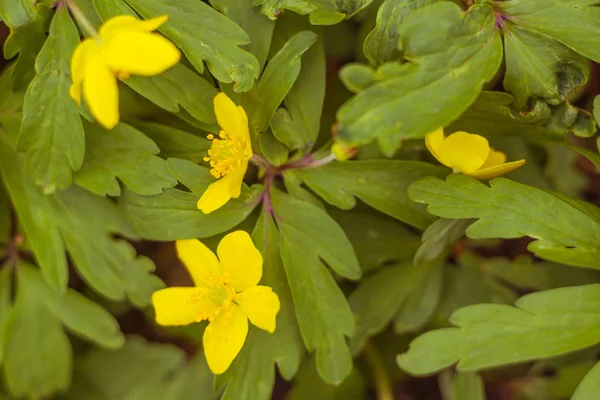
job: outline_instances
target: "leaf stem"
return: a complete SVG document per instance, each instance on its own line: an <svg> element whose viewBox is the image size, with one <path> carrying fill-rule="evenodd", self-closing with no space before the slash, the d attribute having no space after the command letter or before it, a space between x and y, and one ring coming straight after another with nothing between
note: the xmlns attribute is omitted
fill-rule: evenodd
<svg viewBox="0 0 600 400"><path fill-rule="evenodd" d="M66 0L66 4L71 13L80 26L86 32L88 36L93 37L97 37L98 33L94 27L90 22L85 15L81 10L76 4L74 0Z"/></svg>
<svg viewBox="0 0 600 400"><path fill-rule="evenodd" d="M364 353L366 360L372 371L376 386L377 400L394 400L390 379L382 358L377 348L368 341L364 345Z"/></svg>

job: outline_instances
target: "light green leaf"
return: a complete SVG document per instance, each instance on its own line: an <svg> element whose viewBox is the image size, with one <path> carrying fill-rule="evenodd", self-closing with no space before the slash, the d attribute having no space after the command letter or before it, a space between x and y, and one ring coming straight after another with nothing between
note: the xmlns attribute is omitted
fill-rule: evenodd
<svg viewBox="0 0 600 400"><path fill-rule="evenodd" d="M571 0L565 1L543 0L514 0L509 2L496 2L495 4L500 12L504 11L511 23L524 27L555 39L586 57L600 63L600 43L594 39L600 34L600 9L594 6L598 1L581 1ZM556 21L562 21L558 25Z"/></svg>
<svg viewBox="0 0 600 400"><path fill-rule="evenodd" d="M27 281L24 273L25 265L19 265L17 293L13 309L10 316L6 340L3 371L7 388L14 397L42 398L51 396L59 391L65 391L71 385L72 351L71 346L58 318L48 311L44 300ZM45 360L42 362L32 362L32 360Z"/></svg>
<svg viewBox="0 0 600 400"><path fill-rule="evenodd" d="M571 400L590 400L596 397L600 391L600 362L591 369L577 388Z"/></svg>
<svg viewBox="0 0 600 400"><path fill-rule="evenodd" d="M306 19L292 13L286 13L279 18L272 46L275 47L278 41L285 43L285 38L290 38L298 32L310 30L319 36L313 45L302 55L300 72L295 82L285 98L285 108L278 109L271 122L271 127L276 138L284 143L291 149L303 149L313 146L319 134L321 122L321 116L325 97L326 75L326 63L322 29L310 25Z"/></svg>
<svg viewBox="0 0 600 400"><path fill-rule="evenodd" d="M420 375L433 373L458 361L457 370L462 371L473 371L496 366L555 356L594 345L600 340L600 315L597 310L600 303L600 284L575 287L562 288L530 294L522 297L516 302L516 307L504 305L481 304L469 306L456 311L452 316L450 322L458 327L432 331L425 334L413 341L408 351L397 358L401 368L412 374ZM452 342L452 348L441 346ZM430 357L423 357L425 351Z"/></svg>
<svg viewBox="0 0 600 400"><path fill-rule="evenodd" d="M126 0L130 5L145 18L168 14L170 19L158 29L180 47L192 64L199 72L203 72L205 61L213 76L221 82L226 83L235 82L234 89L237 92L247 92L254 84L254 80L259 74L259 64L257 59L250 53L237 47L249 43L249 37L239 26L203 2L195 0Z"/></svg>
<svg viewBox="0 0 600 400"><path fill-rule="evenodd" d="M537 240L528 245L528 249L540 257L567 264L591 268L600 268L597 255L600 241L600 226L598 222L563 199L550 193L501 178L496 178L490 181L490 187L472 178L461 175L450 175L445 182L436 178L425 178L413 184L409 189L409 196L417 202L429 204L428 212L446 218L478 218L479 220L468 227L466 231L467 236L474 239L491 238L513 238L529 236Z"/></svg>
<svg viewBox="0 0 600 400"><path fill-rule="evenodd" d="M329 203L342 209L352 209L356 204L355 196L373 208L410 225L423 229L429 225L434 220L425 211L423 207L415 204L408 198L407 189L411 183L420 178L427 176L444 177L448 170L425 163L409 161L371 160L369 161L357 161L335 162L316 168L296 169L291 172L302 179L307 186ZM285 172L284 177L289 173Z"/></svg>
<svg viewBox="0 0 600 400"><path fill-rule="evenodd" d="M100 306L74 290L68 289L65 294L59 294L48 286L39 272L31 267L21 265L20 276L22 280L21 285L27 285L28 289L33 291L42 299L47 310L54 315L70 330L76 334L105 348L114 349L121 347L125 341L115 318Z"/></svg>
<svg viewBox="0 0 600 400"><path fill-rule="evenodd" d="M251 1L225 0L210 0L210 4L215 8L219 10L243 29L248 35L250 39L249 43L244 48L251 53L258 59L259 65L259 69L262 70L267 60L275 26L275 22L263 15L253 6Z"/></svg>
<svg viewBox="0 0 600 400"><path fill-rule="evenodd" d="M398 148L402 139L422 137L441 126L446 126L464 112L476 99L485 83L491 79L499 67L502 59L502 46L500 37L494 26L494 11L489 5L474 5L464 14L457 5L450 2L440 2L416 11L405 18L399 29L399 42L404 55L410 61L403 64L388 63L379 68L380 81L358 94L340 108L337 114L338 122L338 139L345 145L353 146L370 143L376 138L382 151L391 156Z"/></svg>
<svg viewBox="0 0 600 400"><path fill-rule="evenodd" d="M363 44L363 51L372 66L378 66L389 61L401 61L401 53L398 49L399 29L400 25L404 19L414 11L440 1L438 0L385 0L379 8L377 15L376 26L367 36Z"/></svg>
<svg viewBox="0 0 600 400"><path fill-rule="evenodd" d="M430 225L424 232L422 238L422 243L414 256L414 264L416 265L436 259L451 245L460 239L464 234L467 228L473 221L466 219L453 219L439 218Z"/></svg>
<svg viewBox="0 0 600 400"><path fill-rule="evenodd" d="M468 373L458 373L454 375L452 382L452 400L460 400L464 399L473 400L484 400L486 399L483 381L479 375L467 372Z"/></svg>
<svg viewBox="0 0 600 400"><path fill-rule="evenodd" d="M34 68L35 60L46 39L46 24L52 14L48 7L41 5L37 6L29 0L0 0L0 18L10 29L10 34L4 44L4 58L8 60L18 55L18 58L11 73L14 89L18 90L26 87L36 74Z"/></svg>
<svg viewBox="0 0 600 400"><path fill-rule="evenodd" d="M542 99L548 103L555 105L567 99L570 93L578 87L585 85L589 76L589 64L586 59L562 44L543 35L525 28L513 23L508 20L504 26L504 39L506 59L506 74L504 80L504 86L506 90L515 96L515 109L526 111L531 97Z"/></svg>
<svg viewBox="0 0 600 400"><path fill-rule="evenodd" d="M109 131L95 124L84 123L87 147L85 160L80 171L75 176L76 183L81 186L100 196L108 195L117 197L122 192L117 177L130 189L136 193L144 195L151 195L161 193L163 189L175 186L177 181L169 171L166 161L156 156L160 151L156 144L141 132L123 123L119 124L115 129Z"/></svg>
<svg viewBox="0 0 600 400"><path fill-rule="evenodd" d="M156 143L160 150L160 155L164 158L177 158L189 160L196 163L203 161L203 158L207 156L207 152L211 145L210 141L206 139L184 131L165 125L152 122L132 121L128 123L142 132Z"/></svg>
<svg viewBox="0 0 600 400"><path fill-rule="evenodd" d="M255 185L252 189L242 186L242 193L239 198L230 200L225 206L210 214L205 214L197 208L197 201L206 189L215 179L209 174L209 170L188 161L171 159L169 163L172 173L193 192L188 192L177 189L167 189L163 193L152 196L142 196L126 190L120 199L121 205L128 220L132 222L140 236L146 239L167 241L171 240L209 237L227 231L246 219L259 203L262 190L261 185Z"/></svg>
<svg viewBox="0 0 600 400"><path fill-rule="evenodd" d="M275 20L284 8L300 14L310 14L310 20L312 24L319 25L329 25L334 24L351 17L370 4L372 0L254 0L254 4L261 5L262 12L270 18Z"/></svg>
<svg viewBox="0 0 600 400"><path fill-rule="evenodd" d="M279 246L279 234L276 226L271 216L263 213L253 232L253 241L264 257L263 274L260 284L272 287L280 300L281 306L277 319L277 327L273 335L255 328L251 328L243 348L232 365L225 374L217 376L217 382L219 386L227 384L222 400L262 400L270 397L275 381L275 363L277 363L281 374L287 379L291 379L298 369L304 349L293 310L293 302L281 258Z"/></svg>
<svg viewBox="0 0 600 400"><path fill-rule="evenodd" d="M345 336L352 336L354 332L353 316L345 297L320 258L327 262L332 269L341 274L353 278L360 277L360 271L352 249L340 228L320 209L308 203L304 203L276 190L271 191L272 203L280 231L281 255L292 294L296 314L304 342L309 351L316 351L317 369L325 381L334 384L341 383L350 372L352 367L351 355L345 340Z"/></svg>
<svg viewBox="0 0 600 400"><path fill-rule="evenodd" d="M79 43L79 35L66 7L59 7L51 26L50 35L36 60L36 76L26 92L23 109L23 121L18 144L19 151L25 152L25 167L39 185L43 187L45 192L51 193L57 188L67 188L72 183L72 171L77 171L82 165L85 148L83 127L80 118L77 104L69 95L70 80L68 76L70 59L75 48Z"/></svg>
<svg viewBox="0 0 600 400"><path fill-rule="evenodd" d="M384 268L378 271L362 283L348 298L351 307L356 321L356 331L349 344L351 349L354 354L358 353L368 337L382 332L391 321L396 317L396 330L400 333L415 331L422 327L431 317L437 306L441 291L442 275L442 265L438 262L434 264L425 264L417 267L407 264Z"/></svg>
<svg viewBox="0 0 600 400"><path fill-rule="evenodd" d="M293 85L300 72L300 64L301 56L317 40L317 35L310 31L302 31L291 37L282 49L270 59L257 85L244 98L244 108L248 114L251 132L260 133L264 132L269 128L273 115Z"/></svg>

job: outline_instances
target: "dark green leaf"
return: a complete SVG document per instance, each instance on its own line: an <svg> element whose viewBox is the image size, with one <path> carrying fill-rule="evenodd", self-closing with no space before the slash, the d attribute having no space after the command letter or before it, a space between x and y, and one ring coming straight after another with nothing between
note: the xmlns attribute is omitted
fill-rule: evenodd
<svg viewBox="0 0 600 400"><path fill-rule="evenodd" d="M385 0L379 8L377 15L376 27L369 33L364 42L363 47L363 51L372 66L378 66L389 61L397 61L401 60L401 54L398 49L399 29L401 22L413 11L439 1L440 0Z"/></svg>
<svg viewBox="0 0 600 400"><path fill-rule="evenodd" d="M304 342L309 351L316 351L317 369L325 381L334 384L341 383L350 372L352 367L352 360L344 336L352 336L354 332L353 316L345 297L320 258L321 257L337 272L352 278L359 278L360 270L351 247L340 228L320 209L308 203L304 203L274 189L271 193L276 220L281 233L280 237L281 255L292 294L296 314Z"/></svg>
<svg viewBox="0 0 600 400"><path fill-rule="evenodd" d="M595 367L591 369L577 388L571 400L588 400L592 399L597 396L600 391L600 362Z"/></svg>
<svg viewBox="0 0 600 400"><path fill-rule="evenodd" d="M344 381L337 385L330 385L323 381L315 367L315 362L313 358L307 358L299 371L293 386L288 395L288 400L303 400L307 399L316 400L364 400L367 395L367 381L359 369L354 367L351 372Z"/></svg>
<svg viewBox="0 0 600 400"><path fill-rule="evenodd" d="M440 256L448 247L460 239L464 234L467 228L473 221L466 219L452 219L440 218L432 223L425 231L422 237L422 243L414 257L414 261L415 265L434 260Z"/></svg>
<svg viewBox="0 0 600 400"><path fill-rule="evenodd" d="M18 149L25 152L25 166L37 183L43 187L45 192L50 193L57 188L66 188L72 183L72 171L77 171L82 165L85 148L83 127L80 118L77 104L69 95L70 80L68 76L70 59L75 48L79 43L79 35L66 7L60 7L54 17L50 31L50 35L36 60L36 76L26 92L23 109L23 122L18 144Z"/></svg>
<svg viewBox="0 0 600 400"><path fill-rule="evenodd" d="M262 12L270 18L273 19L277 18L284 8L302 14L310 14L310 20L312 24L319 25L328 25L337 23L346 18L350 18L372 2L372 0L254 0L254 4L261 5Z"/></svg>
<svg viewBox="0 0 600 400"><path fill-rule="evenodd" d="M352 209L356 203L355 196L372 207L403 222L422 229L429 225L434 220L425 211L423 207L416 205L408 198L407 191L408 186L416 180L425 176L444 177L448 170L424 163L409 161L393 161L374 160L370 161L357 161L335 162L316 168L296 169L291 172L301 178L305 183L309 187L329 203L342 209Z"/></svg>
<svg viewBox="0 0 600 400"><path fill-rule="evenodd" d="M75 176L76 183L92 192L101 196L107 195L114 196L120 195L121 189L117 178L125 184L128 188L136 193L144 195L151 195L161 193L163 189L175 186L177 181L169 171L166 161L156 156L160 151L156 144L139 131L123 123L119 124L115 129L109 131L95 124L85 123L87 149L85 159L81 169Z"/></svg>
<svg viewBox="0 0 600 400"><path fill-rule="evenodd" d="M338 110L338 138L344 144L351 146L369 143L376 139L382 151L388 155L393 154L398 148L402 139L423 137L428 133L455 120L476 100L484 83L493 77L502 60L502 46L500 37L494 26L494 11L489 5L475 5L464 14L458 6L450 2L440 2L416 11L405 18L399 29L399 40L404 56L411 61L403 64L384 64L379 71L380 81L357 95Z"/></svg>
<svg viewBox="0 0 600 400"><path fill-rule="evenodd" d="M158 29L179 46L193 65L199 72L203 72L205 62L216 79L224 83L235 83L234 88L236 92L246 92L254 85L254 79L258 77L260 71L258 61L252 54L237 47L249 43L249 37L239 26L203 2L195 0L126 0L132 7L144 17L149 18L165 14L169 14L169 20Z"/></svg>
<svg viewBox="0 0 600 400"><path fill-rule="evenodd" d="M12 284L13 272L8 265L3 265L0 271L0 365L3 364L6 340L13 307L11 296L12 290Z"/></svg>
<svg viewBox="0 0 600 400"><path fill-rule="evenodd" d="M272 133L273 132L268 131L259 135L258 140L258 145L260 152L267 160L271 164L277 167L283 165L288 159L289 155L289 151L287 147L276 139Z"/></svg>

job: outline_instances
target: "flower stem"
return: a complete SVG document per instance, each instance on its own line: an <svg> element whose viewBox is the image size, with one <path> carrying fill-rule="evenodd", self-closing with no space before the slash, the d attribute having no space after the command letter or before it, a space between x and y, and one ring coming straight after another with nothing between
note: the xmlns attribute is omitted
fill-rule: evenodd
<svg viewBox="0 0 600 400"><path fill-rule="evenodd" d="M394 400L394 396L392 390L388 373L383 362L383 360L379 352L376 347L367 341L364 347L364 353L366 360L372 371L376 386L377 400Z"/></svg>
<svg viewBox="0 0 600 400"><path fill-rule="evenodd" d="M76 4L74 0L66 0L66 4L70 11L72 15L78 23L88 36L93 37L97 37L98 33L94 27L90 22L85 15L81 10Z"/></svg>

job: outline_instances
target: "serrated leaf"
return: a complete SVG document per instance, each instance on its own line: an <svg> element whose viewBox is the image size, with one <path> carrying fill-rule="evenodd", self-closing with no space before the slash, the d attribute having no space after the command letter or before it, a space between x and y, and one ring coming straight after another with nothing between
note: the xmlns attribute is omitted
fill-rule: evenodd
<svg viewBox="0 0 600 400"><path fill-rule="evenodd" d="M397 61L401 60L401 54L398 49L399 27L402 22L409 14L418 9L423 8L440 0L385 0L377 12L376 26L367 36L363 44L363 51L372 66L378 66L389 61Z"/></svg>
<svg viewBox="0 0 600 400"><path fill-rule="evenodd" d="M304 203L274 189L270 195L280 232L281 255L292 294L296 314L304 342L309 351L316 351L317 369L325 381L334 384L341 383L351 370L352 362L350 352L345 341L345 336L351 336L354 332L354 323L352 313L346 299L320 258L321 257L337 272L352 278L359 278L360 271L352 249L340 228L320 209L308 203Z"/></svg>
<svg viewBox="0 0 600 400"><path fill-rule="evenodd" d="M423 229L434 220L425 211L423 207L414 204L408 197L406 192L409 185L416 180L425 176L434 176L441 177L447 175L447 170L426 163L409 161L368 160L370 161L357 161L335 162L317 168L295 169L289 171L302 179L307 186L329 203L342 209L352 209L356 204L355 196L370 206L407 224ZM285 172L284 177L289 173Z"/></svg>
<svg viewBox="0 0 600 400"><path fill-rule="evenodd" d="M239 92L247 92L254 84L254 79L258 77L260 71L258 61L252 54L237 47L249 43L249 37L239 26L206 4L196 0L126 0L136 11L146 18L169 14L169 20L158 29L181 48L191 63L199 72L203 72L205 61L213 76L221 82L227 83L235 82L234 91Z"/></svg>
<svg viewBox="0 0 600 400"><path fill-rule="evenodd" d="M280 141L285 144L291 149L303 149L313 146L317 139L320 129L322 112L325 94L326 78L326 63L322 29L310 25L306 19L288 12L279 18L272 46L276 48L277 42L291 37L298 32L309 30L318 35L314 44L302 55L300 73L284 100L285 108L278 109L271 122L271 127L275 136Z"/></svg>
<svg viewBox="0 0 600 400"><path fill-rule="evenodd" d="M450 2L440 2L416 11L404 19L399 29L399 40L404 56L409 62L402 64L387 64L380 67L389 71L385 73L381 72L382 80L358 94L340 108L337 114L338 122L338 139L346 145L353 146L370 143L376 138L382 151L388 155L393 154L398 148L402 139L423 137L428 133L455 120L476 100L484 83L492 78L499 67L502 59L502 46L499 34L494 27L494 13L490 5L474 5L464 14L458 6Z"/></svg>
<svg viewBox="0 0 600 400"><path fill-rule="evenodd" d="M85 160L80 171L76 174L75 179L77 184L100 196L108 195L117 197L122 192L117 178L131 190L138 194L149 195L161 193L163 189L175 186L177 181L170 172L165 160L156 156L160 151L156 144L141 132L127 124L121 123L114 129L109 131L95 124L84 123L87 147Z"/></svg>
<svg viewBox="0 0 600 400"><path fill-rule="evenodd" d="M197 201L206 189L215 179L210 175L209 170L188 161L171 159L169 163L172 173L193 192L188 192L178 189L167 189L163 193L152 196L141 196L126 189L119 201L127 218L135 226L137 233L145 239L166 241L171 240L209 237L227 231L246 219L259 203L262 188L259 184L250 189L243 185L242 193L238 199L232 199L223 207L213 213L205 214L197 208Z"/></svg>
<svg viewBox="0 0 600 400"><path fill-rule="evenodd" d="M79 35L66 7L60 7L54 17L48 38L36 60L36 70L37 74L26 93L23 108L23 121L17 149L25 152L25 167L39 185L43 186L46 193L51 193L57 188L66 188L72 183L72 171L77 171L82 165L85 148L83 127L79 115L78 107L69 94L70 81L69 76L71 55L79 42Z"/></svg>
<svg viewBox="0 0 600 400"><path fill-rule="evenodd" d="M597 363L585 376L577 388L575 392L571 398L571 400L588 400L592 399L597 396L600 391L600 363Z"/></svg>
<svg viewBox="0 0 600 400"><path fill-rule="evenodd" d="M506 13L505 17L515 24L537 32L541 34L555 39L588 58L600 63L600 43L592 39L600 33L600 10L594 6L599 1L582 1L570 0L566 1L544 0L513 0L509 2L494 2L498 8ZM561 21L560 25L555 23Z"/></svg>
<svg viewBox="0 0 600 400"><path fill-rule="evenodd" d="M203 158L207 156L207 152L211 145L210 141L202 137L165 125L152 122L136 121L132 121L128 123L142 132L156 143L160 150L160 155L164 158L177 158L189 160L196 163L203 161Z"/></svg>
<svg viewBox="0 0 600 400"><path fill-rule="evenodd" d="M8 389L15 397L42 398L50 396L59 391L65 391L71 385L72 351L68 338L56 316L48 312L44 300L27 281L23 273L24 265L20 265L18 276L17 294L9 322L5 346L5 355L3 367L4 378ZM32 360L41 360L45 362L32 362Z"/></svg>
<svg viewBox="0 0 600 400"><path fill-rule="evenodd" d="M0 0L0 19L9 27L11 32L4 44L4 59L10 59L19 54L14 68L11 73L14 89L18 90L26 87L36 74L34 68L35 60L46 39L45 32L45 25L51 14L50 10L42 5L36 7L34 3L28 0Z"/></svg>
<svg viewBox="0 0 600 400"><path fill-rule="evenodd" d="M504 80L505 89L516 97L515 106L517 110L525 110L531 97L542 99L548 103L555 105L567 99L570 93L587 82L589 75L589 63L586 59L562 44L536 32L522 27L507 20L504 26L504 39L506 63L506 74Z"/></svg>
<svg viewBox="0 0 600 400"><path fill-rule="evenodd" d="M562 199L550 193L501 178L496 178L490 181L490 187L472 178L461 175L451 175L445 181L435 178L425 178L413 184L409 189L409 196L417 202L429 204L428 212L446 218L477 218L480 219L467 228L466 233L469 238L513 238L529 236L537 240L528 245L528 249L538 256L550 260L588 268L600 268L597 261L598 245L600 241L600 225L583 212Z"/></svg>
<svg viewBox="0 0 600 400"><path fill-rule="evenodd" d="M434 312L440 296L442 279L441 263L432 264L427 264L416 267L409 264L394 266L381 269L364 281L348 298L349 303L355 316L356 324L356 331L349 344L354 355L359 351L369 336L382 332L393 319L397 318L397 332L402 333L417 330L425 324Z"/></svg>
<svg viewBox="0 0 600 400"><path fill-rule="evenodd" d="M451 245L461 238L472 221L467 219L453 219L439 218L430 225L424 232L422 238L422 243L414 256L414 264L416 265L436 259Z"/></svg>
<svg viewBox="0 0 600 400"><path fill-rule="evenodd" d="M295 374L300 364L302 354L304 350L293 309L293 305L289 286L286 278L279 247L279 234L276 226L271 216L263 213L253 232L253 241L262 254L264 261L261 284L272 287L279 297L281 304L281 308L277 318L277 327L273 335L259 329L251 329L242 350L226 373L217 377L217 382L219 386L227 384L221 400L262 400L270 397L275 381L275 374L274 367L276 362L282 375L287 379L291 379Z"/></svg>
<svg viewBox="0 0 600 400"><path fill-rule="evenodd" d="M319 25L329 25L334 24L351 17L370 4L372 0L254 0L254 4L261 6L262 13L273 19L277 18L284 8L302 14L310 14L310 20L312 24Z"/></svg>
<svg viewBox="0 0 600 400"><path fill-rule="evenodd" d="M479 375L467 372L468 373L459 373L455 374L452 380L452 395L454 400L466 399L473 400L484 400L486 399L483 381Z"/></svg>
<svg viewBox="0 0 600 400"><path fill-rule="evenodd" d="M282 49L270 59L258 83L244 98L244 106L249 118L251 132L258 133L264 132L269 128L273 115L293 85L300 72L301 55L308 50L317 39L317 35L310 31L302 31L291 37Z"/></svg>
<svg viewBox="0 0 600 400"><path fill-rule="evenodd" d="M401 354L398 358L400 367L412 374L421 375L433 373L458 361L457 370L462 371L473 371L492 367L554 356L594 345L599 341L600 315L597 311L600 300L600 285L588 285L576 287L563 288L530 294L522 297L516 302L516 307L501 305L481 304L465 307L455 312L451 318L451 323L459 327L430 331L413 341L407 353ZM430 357L423 357L425 350ZM453 343L453 347L441 346Z"/></svg>

